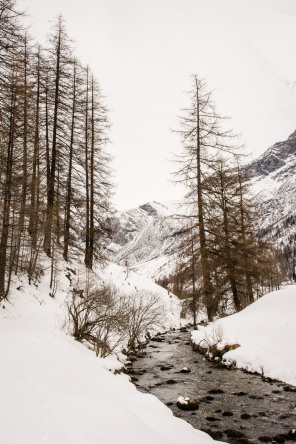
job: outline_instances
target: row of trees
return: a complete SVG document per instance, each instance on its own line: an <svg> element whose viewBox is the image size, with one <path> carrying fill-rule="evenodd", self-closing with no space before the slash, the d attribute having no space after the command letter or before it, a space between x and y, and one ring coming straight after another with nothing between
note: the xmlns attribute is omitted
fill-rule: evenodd
<svg viewBox="0 0 296 444"><path fill-rule="evenodd" d="M190 96L190 106L184 110L180 118L180 132L183 149L177 160L176 182L182 182L188 189L186 203L187 207L182 216L184 220L184 227L177 235L182 237L177 268L174 279L177 285L190 287L193 298L192 307L196 322L197 305L200 300L206 308L209 321L213 320L223 302L231 295L234 308L238 311L253 301L259 284L275 277L279 280L274 256L269 245L256 237L253 222L255 209L246 184L246 179L240 167L240 147L236 144L237 139L231 131L222 129L226 126L225 119L217 114L212 98L212 94L208 92L206 83L194 75Z"/></svg>
<svg viewBox="0 0 296 444"><path fill-rule="evenodd" d="M15 0L0 0L0 7L0 217L0 300L7 297L12 274L27 272L31 283L42 271L40 259L44 254L51 258L51 286L54 285L55 257L61 253L67 262L73 255L83 254L85 265L92 270L95 259L102 260L108 233L104 226L104 221L109 211L109 200L111 189L109 163L109 157L105 152L109 126L108 114L100 87L89 67L82 65L75 56L61 16L57 19L45 48L35 44L22 24L22 14L18 12Z"/></svg>

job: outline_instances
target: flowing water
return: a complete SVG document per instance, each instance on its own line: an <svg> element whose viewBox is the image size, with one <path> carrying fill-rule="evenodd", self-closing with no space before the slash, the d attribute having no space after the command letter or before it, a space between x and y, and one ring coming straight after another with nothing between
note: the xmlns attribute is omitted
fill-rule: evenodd
<svg viewBox="0 0 296 444"><path fill-rule="evenodd" d="M190 332L173 331L162 335L151 341L143 352L129 358L132 362L127 371L140 391L147 392L155 395L164 403L169 406L175 415L189 422L193 427L205 430L216 439L231 443L283 442L290 441L296 441L296 433L292 430L296 428L296 390L278 382L265 382L260 375L249 374L236 369L228 369L212 362L208 362L202 355L193 351L189 343ZM199 410L191 411L181 410L177 405L178 396L188 397L199 402ZM186 374L185 366L191 371Z"/></svg>

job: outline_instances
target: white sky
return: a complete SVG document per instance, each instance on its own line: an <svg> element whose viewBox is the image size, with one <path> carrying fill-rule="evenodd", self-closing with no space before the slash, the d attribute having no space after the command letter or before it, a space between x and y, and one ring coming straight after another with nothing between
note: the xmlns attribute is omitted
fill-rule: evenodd
<svg viewBox="0 0 296 444"><path fill-rule="evenodd" d="M116 192L114 199L115 207L121 210L134 207L152 200L168 200L180 198L182 191L170 184L170 173L173 169L172 154L180 150L179 137L170 131L178 127L177 116L180 108L188 103L185 92L190 88L190 75L194 73L208 79L210 89L215 89L215 98L218 112L232 117L232 127L237 133L241 133L246 146L246 152L257 156L275 142L286 139L296 128L296 76L295 72L296 22L296 0L83 0L19 0L19 5L26 8L32 24L31 33L42 43L50 27L50 21L61 12L66 21L69 36L76 41L77 53L84 63L89 64L100 82L111 112L112 130L111 136L112 142L111 151L114 157Z"/></svg>

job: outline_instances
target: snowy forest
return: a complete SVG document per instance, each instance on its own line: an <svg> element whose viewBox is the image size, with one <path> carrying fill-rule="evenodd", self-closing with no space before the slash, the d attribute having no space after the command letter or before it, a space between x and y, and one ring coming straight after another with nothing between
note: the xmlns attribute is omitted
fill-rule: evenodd
<svg viewBox="0 0 296 444"><path fill-rule="evenodd" d="M47 47L34 44L28 32L22 25L22 16L13 0L1 1L1 77L1 150L1 230L0 253L0 299L7 298L12 274L27 273L30 283L43 272L40 259L43 253L52 259L51 287L54 292L55 282L54 270L56 255L62 255L65 260L83 254L86 267L91 269L95 260L103 261L108 231L103 222L109 213L109 200L111 189L109 156L105 150L109 129L108 111L98 82L88 66L82 66L75 57L62 17L58 18L51 31Z"/></svg>

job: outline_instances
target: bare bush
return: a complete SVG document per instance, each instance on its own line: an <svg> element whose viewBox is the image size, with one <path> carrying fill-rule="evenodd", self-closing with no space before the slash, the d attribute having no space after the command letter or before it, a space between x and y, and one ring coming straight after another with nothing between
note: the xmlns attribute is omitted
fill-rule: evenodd
<svg viewBox="0 0 296 444"><path fill-rule="evenodd" d="M200 340L200 345L205 344L207 349L208 349L209 354L213 355L214 357L217 353L218 347L222 342L224 337L224 333L223 328L220 322L215 322L212 327L209 333L205 333L204 337L201 342Z"/></svg>
<svg viewBox="0 0 296 444"><path fill-rule="evenodd" d="M127 325L128 337L128 345L130 349L135 349L141 339L149 330L161 325L163 321L164 309L160 303L158 294L150 293L146 291L143 291L136 294L132 294L126 298L126 305L128 308L128 321Z"/></svg>
<svg viewBox="0 0 296 444"><path fill-rule="evenodd" d="M112 353L115 349L123 340L126 335L126 327L127 319L122 304L123 300L118 295L115 289L109 286L100 289L96 289L89 292L85 297L79 293L73 292L71 300L68 303L68 314L70 323L72 327L72 335L79 341L85 341L91 344L95 349L97 356L105 357Z"/></svg>
<svg viewBox="0 0 296 444"><path fill-rule="evenodd" d="M101 289L91 288L84 297L81 292L73 291L72 296L67 305L68 311L68 316L71 327L71 333L78 341L90 343L96 352L97 356L105 357L112 353L119 346L127 342L129 349L135 349L148 331L160 325L163 320L164 308L160 305L158 295L144 291L140 292L136 292L128 295L122 295L115 289L110 286L106 286Z"/></svg>

